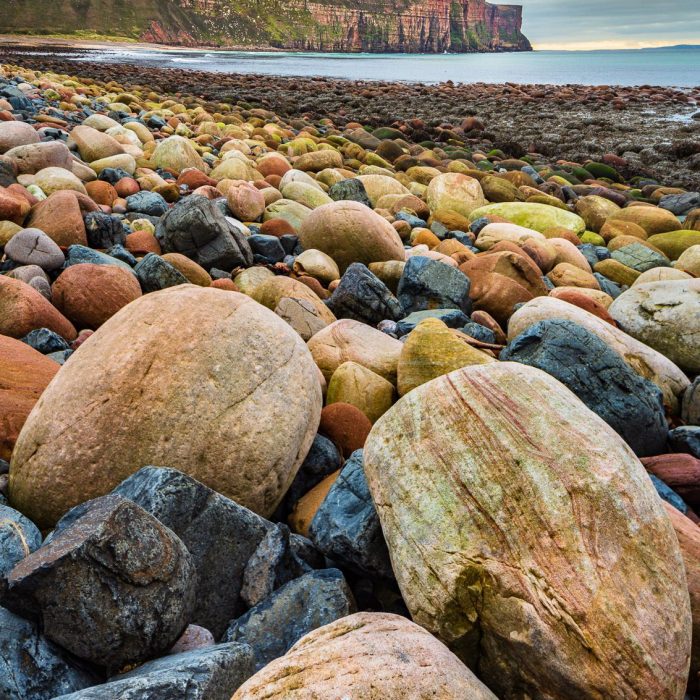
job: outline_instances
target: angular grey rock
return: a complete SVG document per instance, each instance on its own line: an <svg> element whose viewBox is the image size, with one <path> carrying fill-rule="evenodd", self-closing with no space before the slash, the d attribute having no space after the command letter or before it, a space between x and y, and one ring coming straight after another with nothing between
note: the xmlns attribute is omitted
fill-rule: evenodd
<svg viewBox="0 0 700 700"><path fill-rule="evenodd" d="M341 468L342 462L342 457L333 442L321 434L317 434L305 459L295 477L282 502L274 515L274 520L285 521L293 509L298 500L326 477Z"/></svg>
<svg viewBox="0 0 700 700"><path fill-rule="evenodd" d="M450 328L459 328L463 327L470 322L470 318L458 309L437 309L412 312L397 323L396 331L399 336L403 336L409 333L423 320L427 318L436 318L442 321Z"/></svg>
<svg viewBox="0 0 700 700"><path fill-rule="evenodd" d="M694 379L694 380L687 388L684 393L682 400L682 406L681 417L685 423L696 426L700 425L700 375Z"/></svg>
<svg viewBox="0 0 700 700"><path fill-rule="evenodd" d="M641 273L657 267L670 267L670 260L664 255L657 253L641 243L634 243L618 249L612 252L611 258Z"/></svg>
<svg viewBox="0 0 700 700"><path fill-rule="evenodd" d="M130 672L111 678L107 683L58 697L54 700L229 700L232 694L254 673L252 648L244 644L227 643L160 658L142 665Z"/></svg>
<svg viewBox="0 0 700 700"><path fill-rule="evenodd" d="M470 281L468 277L456 268L423 256L412 256L407 261L398 285L397 297L406 314L416 311L431 309L443 309L454 308L462 310L467 316L471 312L472 304L469 297Z"/></svg>
<svg viewBox="0 0 700 700"><path fill-rule="evenodd" d="M89 212L84 216L84 220L88 242L90 247L100 249L108 249L116 245L124 245L126 241L126 233L120 219L116 216L110 215L103 212Z"/></svg>
<svg viewBox="0 0 700 700"><path fill-rule="evenodd" d="M81 669L69 661L65 652L38 633L36 626L27 620L12 613L7 609L0 607L0 697L4 700L50 700L58 695L71 693L93 685L100 680L89 671Z"/></svg>
<svg viewBox="0 0 700 700"><path fill-rule="evenodd" d="M266 599L272 592L288 582L310 571L311 567L298 557L291 545L289 528L282 524L272 525L249 560L244 571L241 593L241 598L247 606L252 607Z"/></svg>
<svg viewBox="0 0 700 700"><path fill-rule="evenodd" d="M656 385L634 372L621 356L588 330L568 320L552 319L538 322L512 340L500 355L500 360L520 362L543 370L563 383L587 406L619 433L639 457L663 453L668 433L661 393Z"/></svg>
<svg viewBox="0 0 700 700"><path fill-rule="evenodd" d="M240 594L245 567L261 541L272 527L270 522L192 478L174 469L145 467L122 482L113 492L135 502L178 535L190 552L198 575L198 582L195 606L189 622L208 628L218 640L229 621L243 612L245 607L240 599Z"/></svg>
<svg viewBox="0 0 700 700"><path fill-rule="evenodd" d="M34 523L19 512L5 505L0 505L0 579L6 577L16 564L41 546L42 540L41 533Z"/></svg>
<svg viewBox="0 0 700 700"><path fill-rule="evenodd" d="M356 606L351 592L341 572L336 569L324 569L310 572L288 583L240 618L232 622L224 637L224 641L235 641L249 644L253 649L256 671L271 661L283 655L303 636L311 631L355 612Z"/></svg>
<svg viewBox="0 0 700 700"><path fill-rule="evenodd" d="M109 670L117 670L126 664L141 661L168 650L178 638L188 623L194 604L196 576L191 556L182 542L154 517L132 502L117 495L107 495L77 506L64 524L59 520L55 533L44 545L17 564L8 576L8 589L3 603L14 612L40 621L44 635L76 656Z"/></svg>
<svg viewBox="0 0 700 700"><path fill-rule="evenodd" d="M130 265L116 258L101 252L82 245L76 244L68 247L65 267L73 265L87 263L102 265L115 265L132 273L134 272Z"/></svg>
<svg viewBox="0 0 700 700"><path fill-rule="evenodd" d="M164 253L173 252L181 253L192 259L207 270L214 267L229 271L238 266L250 267L253 262L253 253L244 235L235 227L228 222L219 208L204 196L194 195L184 199L167 212L160 220L156 228L155 234L161 245Z"/></svg>
<svg viewBox="0 0 700 700"><path fill-rule="evenodd" d="M687 214L695 208L700 207L700 193L696 192L687 192L682 194L672 194L661 197L658 204L659 207L670 211L675 215L680 216Z"/></svg>
<svg viewBox="0 0 700 700"><path fill-rule="evenodd" d="M689 425L687 426L680 426L668 432L668 439L671 451L689 454L700 460L700 426Z"/></svg>
<svg viewBox="0 0 700 700"><path fill-rule="evenodd" d="M63 351L70 349L68 342L55 332L47 328L33 329L24 337L20 340L43 354L48 354Z"/></svg>
<svg viewBox="0 0 700 700"><path fill-rule="evenodd" d="M8 258L23 265L36 265L44 270L49 271L55 270L63 265L65 258L58 245L44 232L35 228L27 228L15 234L5 246L4 251Z"/></svg>
<svg viewBox="0 0 700 700"><path fill-rule="evenodd" d="M336 183L329 188L328 195L335 201L347 200L359 202L371 208L372 205L363 182L354 178L350 178ZM370 134L367 136L371 138Z"/></svg>
<svg viewBox="0 0 700 700"><path fill-rule="evenodd" d="M158 291L166 288L188 283L187 278L176 268L160 256L153 253L148 253L136 266L134 270L144 293Z"/></svg>
<svg viewBox="0 0 700 700"><path fill-rule="evenodd" d="M326 303L329 308L338 319L345 318L356 320L373 326L386 319L396 321L404 315L398 300L391 292L385 284L362 263L352 263L343 274L336 289Z"/></svg>
<svg viewBox="0 0 700 700"><path fill-rule="evenodd" d="M391 563L379 520L364 473L362 449L353 452L316 513L309 528L310 539L327 557L340 565L361 573L393 579Z"/></svg>

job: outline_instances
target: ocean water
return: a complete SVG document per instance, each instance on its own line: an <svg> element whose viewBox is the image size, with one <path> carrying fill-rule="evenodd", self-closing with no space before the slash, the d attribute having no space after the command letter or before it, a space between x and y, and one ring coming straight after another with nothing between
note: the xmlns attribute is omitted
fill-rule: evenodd
<svg viewBox="0 0 700 700"><path fill-rule="evenodd" d="M449 80L456 82L570 84L639 86L644 85L690 87L700 86L700 49L688 48L641 50L568 52L564 51L543 51L515 53L418 55L414 54L343 54L152 49L133 48L125 50L101 50L83 58L92 61L130 63L144 66L182 68L232 73L250 73L286 76L320 76L361 80L377 80L434 83Z"/></svg>

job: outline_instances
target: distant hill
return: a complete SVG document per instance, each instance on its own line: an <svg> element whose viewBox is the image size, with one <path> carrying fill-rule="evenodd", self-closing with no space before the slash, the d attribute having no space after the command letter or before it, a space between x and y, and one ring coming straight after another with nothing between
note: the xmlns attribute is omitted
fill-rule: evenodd
<svg viewBox="0 0 700 700"><path fill-rule="evenodd" d="M521 31L522 7L517 5L494 5L482 0L49 0L1 0L0 33L39 35L65 35L80 38L122 38L174 45L295 49L319 51L418 52L430 53L484 51L514 51L531 50L530 43Z"/></svg>
<svg viewBox="0 0 700 700"><path fill-rule="evenodd" d="M650 47L643 49L652 51L655 50L686 50L691 49L700 50L700 44L681 44L679 45L674 45L658 47Z"/></svg>

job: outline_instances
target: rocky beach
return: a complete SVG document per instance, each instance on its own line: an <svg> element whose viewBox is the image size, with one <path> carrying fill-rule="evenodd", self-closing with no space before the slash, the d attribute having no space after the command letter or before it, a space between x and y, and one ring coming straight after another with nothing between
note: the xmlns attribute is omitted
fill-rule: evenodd
<svg viewBox="0 0 700 700"><path fill-rule="evenodd" d="M0 697L10 700L582 700L695 700L700 694L700 88L396 83L220 74L106 64L6 42L0 46Z"/></svg>

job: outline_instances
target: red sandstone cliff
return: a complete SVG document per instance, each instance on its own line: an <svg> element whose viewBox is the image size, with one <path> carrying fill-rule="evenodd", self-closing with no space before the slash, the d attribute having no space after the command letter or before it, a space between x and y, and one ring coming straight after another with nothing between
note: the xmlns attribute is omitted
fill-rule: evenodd
<svg viewBox="0 0 700 700"><path fill-rule="evenodd" d="M110 36L131 36L142 40L174 45L205 45L326 51L409 52L453 52L530 50L530 44L521 32L521 7L516 5L492 5L483 0L55 0L47 4L45 0L1 0L7 7L0 15L0 33L72 33L80 30Z"/></svg>

